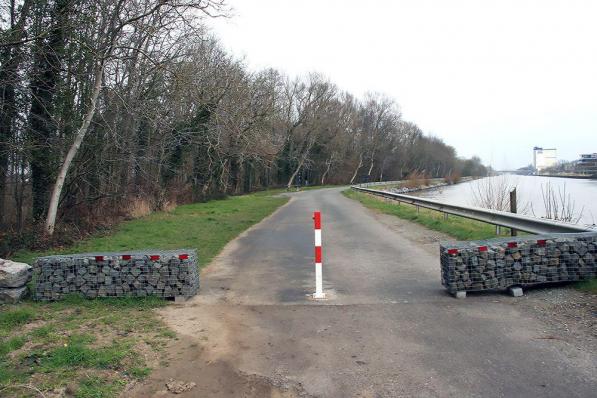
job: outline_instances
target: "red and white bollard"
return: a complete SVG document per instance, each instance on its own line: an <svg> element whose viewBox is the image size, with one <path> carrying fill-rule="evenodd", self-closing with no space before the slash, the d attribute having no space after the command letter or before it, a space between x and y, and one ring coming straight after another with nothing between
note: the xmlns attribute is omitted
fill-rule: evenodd
<svg viewBox="0 0 597 398"><path fill-rule="evenodd" d="M315 235L315 265L316 287L315 292L313 295L313 299L325 299L325 293L323 292L322 269L322 244L321 221L321 214L319 211L315 211L313 217L314 221Z"/></svg>

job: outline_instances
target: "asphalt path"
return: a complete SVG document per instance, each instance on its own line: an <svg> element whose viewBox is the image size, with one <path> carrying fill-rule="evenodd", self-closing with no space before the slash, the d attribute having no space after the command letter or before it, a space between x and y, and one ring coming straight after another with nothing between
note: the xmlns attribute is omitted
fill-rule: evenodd
<svg viewBox="0 0 597 398"><path fill-rule="evenodd" d="M340 397L594 397L597 390L597 362L593 355L545 335L545 324L516 304L517 299L494 293L472 295L461 301L447 294L440 283L438 247L436 242L425 240L425 228L407 223L394 228L358 203L344 197L339 187L295 193L288 204L232 242L203 274L200 296L182 305L167 308L162 315L185 342L196 341L181 351L198 350L202 366L223 362L237 374L271 384L279 391L268 395ZM312 214L316 210L322 211L324 288L328 300L318 301L309 298L315 287L313 257L314 247ZM209 391L210 383L198 368L189 365L182 354L171 358L170 367L153 375L156 384L145 385L144 394L151 393L166 375L178 374L203 386L202 392ZM213 381L212 396L224 396L226 380Z"/></svg>

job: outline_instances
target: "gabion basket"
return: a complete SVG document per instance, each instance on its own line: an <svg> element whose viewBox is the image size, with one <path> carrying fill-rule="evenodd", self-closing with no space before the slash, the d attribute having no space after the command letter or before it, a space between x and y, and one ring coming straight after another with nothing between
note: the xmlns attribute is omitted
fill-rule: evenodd
<svg viewBox="0 0 597 398"><path fill-rule="evenodd" d="M596 277L597 243L597 233L590 232L575 234L538 235L516 238L500 238L482 241L466 242L440 242L441 281L451 294L460 291L478 291L509 288L515 286L526 286L550 282L578 281Z"/></svg>
<svg viewBox="0 0 597 398"><path fill-rule="evenodd" d="M191 297L197 294L200 285L196 251L192 249L182 249L178 250L150 250L113 253L89 253L48 256L37 258L34 263L34 299L39 300L57 300L68 294L77 293L89 298L104 297L118 297L133 296L137 297L154 296L166 298Z"/></svg>

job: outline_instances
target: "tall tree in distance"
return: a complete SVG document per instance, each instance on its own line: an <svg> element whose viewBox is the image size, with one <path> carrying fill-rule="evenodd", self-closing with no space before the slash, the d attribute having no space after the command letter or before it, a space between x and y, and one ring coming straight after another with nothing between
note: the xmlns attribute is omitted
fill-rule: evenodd
<svg viewBox="0 0 597 398"><path fill-rule="evenodd" d="M56 115L54 111L56 100L56 91L59 84L65 47L65 32L68 28L68 22L73 2L69 0L56 0L53 4L43 1L37 2L35 6L36 15L32 30L36 37L33 48L33 66L30 79L31 83L31 106L28 119L28 145L30 153L30 159L33 199L32 211L34 221L41 220L46 211L48 204L48 191L55 176L55 153L52 149L52 142L56 139L57 131ZM52 26L46 33L42 35L47 26ZM49 15L44 15L47 8Z"/></svg>
<svg viewBox="0 0 597 398"><path fill-rule="evenodd" d="M8 177L9 157L11 152L10 146L15 134L15 121L18 111L18 106L16 102L16 88L19 84L20 79L18 73L24 59L25 43L27 37L26 24L29 18L33 2L32 0L26 0L19 9L15 1L11 1L7 8L8 18L8 26L0 31L0 226L5 222L3 211L5 200L7 194L6 183Z"/></svg>

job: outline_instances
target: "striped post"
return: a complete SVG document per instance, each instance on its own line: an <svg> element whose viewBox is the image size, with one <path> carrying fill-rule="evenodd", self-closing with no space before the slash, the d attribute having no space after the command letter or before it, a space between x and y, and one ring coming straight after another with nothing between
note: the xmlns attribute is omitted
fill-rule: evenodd
<svg viewBox="0 0 597 398"><path fill-rule="evenodd" d="M315 211L313 217L314 221L315 237L315 265L316 285L316 289L313 295L314 299L325 299L325 293L323 293L322 268L322 244L321 221L321 214L319 211Z"/></svg>

